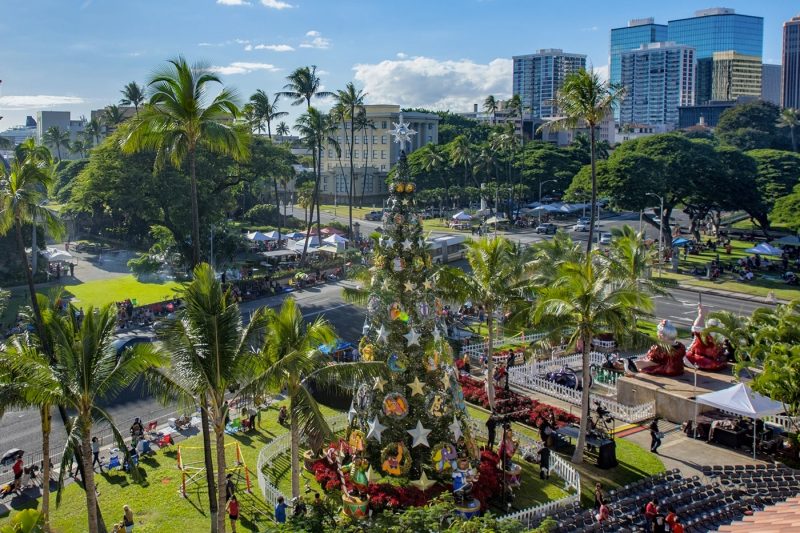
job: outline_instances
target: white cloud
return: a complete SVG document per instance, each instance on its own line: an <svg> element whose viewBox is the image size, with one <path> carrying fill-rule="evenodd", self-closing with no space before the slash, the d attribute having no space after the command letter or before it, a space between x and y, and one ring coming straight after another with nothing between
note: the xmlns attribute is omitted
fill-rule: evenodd
<svg viewBox="0 0 800 533"><path fill-rule="evenodd" d="M288 3L280 0L261 0L261 4L266 7L279 10L296 7Z"/></svg>
<svg viewBox="0 0 800 533"><path fill-rule="evenodd" d="M410 59L398 60L385 60L376 64L358 64L353 67L355 80L362 83L364 90L368 93L370 102L398 104L402 106L425 107L440 110L466 111L472 108L472 104L482 102L487 95L492 94L499 98L510 98L513 63L511 59L497 58L485 65L468 60L440 60L424 57L415 57Z"/></svg>
<svg viewBox="0 0 800 533"><path fill-rule="evenodd" d="M396 55L397 58L401 59L405 59L408 57L406 53L402 52L398 52Z"/></svg>
<svg viewBox="0 0 800 533"><path fill-rule="evenodd" d="M217 0L217 4L233 6L247 5L251 4L246 0Z"/></svg>
<svg viewBox="0 0 800 533"><path fill-rule="evenodd" d="M310 48L325 49L329 48L331 43L330 39L322 37L321 33L315 30L311 30L306 33L306 37L312 38L311 40L307 40L301 43L300 46L302 48Z"/></svg>
<svg viewBox="0 0 800 533"><path fill-rule="evenodd" d="M600 77L601 81L609 81L609 65L604 65L597 67L592 67L592 70Z"/></svg>
<svg viewBox="0 0 800 533"><path fill-rule="evenodd" d="M583 32L594 32L598 31L599 27L595 25L595 26L581 28L580 31Z"/></svg>
<svg viewBox="0 0 800 533"><path fill-rule="evenodd" d="M272 44L268 45L264 44L252 45L248 44L244 49L245 51L260 50L267 50L277 52L290 52L295 50L292 46L285 44Z"/></svg>
<svg viewBox="0 0 800 533"><path fill-rule="evenodd" d="M213 72L225 75L247 74L256 71L266 71L275 72L281 70L273 65L264 63L244 62L233 62L226 66L213 66L208 69Z"/></svg>
<svg viewBox="0 0 800 533"><path fill-rule="evenodd" d="M77 105L87 103L82 97L44 95L20 95L10 96L0 96L0 109L19 110L34 110L47 107Z"/></svg>

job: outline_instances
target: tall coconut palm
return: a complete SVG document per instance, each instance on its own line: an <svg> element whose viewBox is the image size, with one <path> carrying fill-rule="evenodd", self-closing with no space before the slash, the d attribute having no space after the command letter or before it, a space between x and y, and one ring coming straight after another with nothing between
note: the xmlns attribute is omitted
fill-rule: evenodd
<svg viewBox="0 0 800 533"><path fill-rule="evenodd" d="M86 497L89 533L99 532L97 500L92 462L91 435L95 422L104 422L109 426L118 446L128 454L125 441L108 412L101 406L112 400L127 386L149 369L162 363L161 357L148 345L139 345L118 355L113 343L117 320L116 307L112 304L97 310L90 307L79 325L74 308L51 323L55 354L55 363L30 351L20 363L20 371L29 378L32 385L28 392L29 400L38 405L50 405L62 403L75 413L75 424L71 426L60 469L59 483L63 485L63 480L74 451L73 443L80 442L80 460L83 465L83 481ZM132 473L138 477L138 470L134 468Z"/></svg>
<svg viewBox="0 0 800 533"><path fill-rule="evenodd" d="M317 210L317 236L321 239L321 228L319 202L319 189L321 178L321 152L326 144L336 145L337 141L334 137L336 130L336 125L328 114L323 113L310 106L307 111L298 118L295 128L298 132L304 145L312 152L312 160L314 167L315 182L312 197L306 233L306 238L301 259L301 263L305 262L313 219L315 205Z"/></svg>
<svg viewBox="0 0 800 533"><path fill-rule="evenodd" d="M367 94L360 89L356 89L353 83L349 81L344 90L338 90L335 97L338 104L342 105L345 109L345 119L349 121L349 129L345 128L345 136L346 145L349 155L350 181L348 192L349 216L349 236L352 240L353 230L353 193L355 178L355 170L353 161L354 157L354 147L356 131L355 127L358 114L363 110L364 101ZM348 140L348 130L352 135Z"/></svg>
<svg viewBox="0 0 800 533"><path fill-rule="evenodd" d="M290 133L290 127L284 122L282 121L277 125L276 130L276 134L282 137L287 137Z"/></svg>
<svg viewBox="0 0 800 533"><path fill-rule="evenodd" d="M102 125L98 119L90 119L84 127L83 134L84 138L93 146L98 145L102 134Z"/></svg>
<svg viewBox="0 0 800 533"><path fill-rule="evenodd" d="M279 311L268 309L266 315L268 322L263 347L257 354L253 370L254 380L243 387L243 391L259 393L283 391L289 401L289 415L291 442L290 452L291 464L292 497L300 497L300 481L299 448L302 434L312 443L321 443L323 438L331 438L332 432L314 397L319 392L335 389L345 389L376 376L385 374L387 369L384 362L356 362L331 365L329 358L320 352L319 346L334 343L336 335L326 321L320 317L310 324L305 323L299 307L292 298L286 298Z"/></svg>
<svg viewBox="0 0 800 533"><path fill-rule="evenodd" d="M17 248L28 287L36 327L39 332L43 331L42 313L37 299L32 270L26 253L22 230L25 225L34 225L43 224L50 234L57 238L63 234L64 226L55 214L43 206L48 190L54 183L54 168L51 155L47 147L36 145L34 139L29 139L18 146L14 158L8 167L2 165L4 179L0 183L0 235L6 235L9 231L14 230L16 239ZM32 254L39 253L34 248Z"/></svg>
<svg viewBox="0 0 800 533"><path fill-rule="evenodd" d="M125 120L124 111L117 105L110 105L103 109L102 122L106 127L107 129L112 131Z"/></svg>
<svg viewBox="0 0 800 533"><path fill-rule="evenodd" d="M265 314L261 309L254 312L247 326L243 325L241 311L231 293L226 291L208 264L202 263L195 267L192 281L183 288L181 295L186 307L159 332L159 337L171 360L169 367L151 378L154 390L164 399L177 399L197 405L201 410L204 447L210 454L212 448L208 430L209 422L214 431L217 468L216 482L218 498L211 510L213 531L221 533L225 532L225 516L226 494L224 489L226 481L225 434L225 420L228 410L225 392L244 382L251 350L265 333ZM213 466L206 463L207 477L210 473L209 497L214 489Z"/></svg>
<svg viewBox="0 0 800 533"><path fill-rule="evenodd" d="M471 270L470 274L459 268L447 266L442 268L437 274L437 283L446 297L459 304L469 300L475 306L481 306L485 309L487 318L488 342L487 395L491 409L495 408L495 392L493 380L494 364L492 355L497 315L509 311L520 302L520 294L517 289L522 272L515 257L518 252L513 244L504 238L484 238L467 242L466 258Z"/></svg>
<svg viewBox="0 0 800 533"><path fill-rule="evenodd" d="M791 108L786 108L781 111L776 126L783 128L787 128L789 129L792 146L792 151L797 152L797 145L795 137L795 130L800 124L800 110Z"/></svg>
<svg viewBox="0 0 800 533"><path fill-rule="evenodd" d="M656 255L656 250L645 244L643 234L636 232L629 224L624 226L612 228L612 242L610 248L609 258L611 268L615 270L616 276L627 279L632 282L637 283L642 290L652 295L664 295L668 293L663 287L652 280L648 274Z"/></svg>
<svg viewBox="0 0 800 533"><path fill-rule="evenodd" d="M597 211L596 156L596 128L614 109L625 95L625 88L601 80L597 73L582 69L566 76L563 86L558 91L553 103L561 116L546 123L540 129L546 126L552 129L573 129L583 124L588 125L591 149L590 157L591 171L591 208L589 232L587 244L587 261L593 245L595 219Z"/></svg>
<svg viewBox="0 0 800 533"><path fill-rule="evenodd" d="M266 124L268 136L272 140L271 125L273 121L281 117L288 116L287 112L279 111L277 105L281 94L276 94L272 100L263 90L259 89L250 97L250 102L253 106L255 115L257 117Z"/></svg>
<svg viewBox="0 0 800 533"><path fill-rule="evenodd" d="M569 347L581 346L583 363L580 430L572 460L576 463L582 463L590 413L590 344L597 334L611 331L617 338L631 337L635 328L635 317L644 315L653 309L652 299L641 290L636 283L626 279L618 279L613 275L613 271L603 256L595 255L588 260L566 261L558 265L558 274L551 285L535 287L536 300L530 311L530 317L533 323L545 328L553 339L567 338Z"/></svg>
<svg viewBox="0 0 800 533"><path fill-rule="evenodd" d="M521 117L523 105L519 94L514 94L510 100L506 101L506 109L508 110L511 117Z"/></svg>
<svg viewBox="0 0 800 533"><path fill-rule="evenodd" d="M314 65L297 68L286 78L288 82L284 87L284 91L277 93L278 96L285 96L293 99L292 105L302 105L304 102L309 109L311 106L311 100L315 97L320 98L333 97L334 93L327 91L321 91L321 81L317 74L317 67Z"/></svg>
<svg viewBox="0 0 800 533"><path fill-rule="evenodd" d="M368 117L366 111L363 107L356 115L354 126L359 133L364 133L376 129L374 121ZM360 193L359 207L363 207L364 198L369 166L368 164L369 160L370 150L365 150L367 156L364 160L364 172L363 176L361 194Z"/></svg>
<svg viewBox="0 0 800 533"><path fill-rule="evenodd" d="M448 183L444 172L440 172L444 167L446 159L437 146L431 143L426 145L419 150L420 161L422 168L426 173L438 175L441 179L443 185L444 195L440 197L440 211L444 208L443 202L445 202L448 192Z"/></svg>
<svg viewBox="0 0 800 533"><path fill-rule="evenodd" d="M56 149L58 160L62 160L61 149L63 147L68 150L70 140L70 133L61 129L59 126L50 126L44 133L42 139L45 145L49 145Z"/></svg>
<svg viewBox="0 0 800 533"><path fill-rule="evenodd" d="M452 166L462 165L464 170L464 179L461 187L466 187L469 174L469 170L473 160L473 148L468 139L465 135L459 135L450 143L449 157Z"/></svg>
<svg viewBox="0 0 800 533"><path fill-rule="evenodd" d="M484 111L491 116L492 121L492 125L496 125L496 113L498 109L498 102L494 96L495 95L488 95L484 101L483 106Z"/></svg>
<svg viewBox="0 0 800 533"><path fill-rule="evenodd" d="M120 101L121 104L125 106L134 106L136 115L138 116L139 108L145 101L145 90L134 81L127 83L121 92L123 97Z"/></svg>
<svg viewBox="0 0 800 533"><path fill-rule="evenodd" d="M85 158L88 148L87 143L81 139L77 139L71 143L69 147L70 151L75 154L78 154L81 158Z"/></svg>
<svg viewBox="0 0 800 533"><path fill-rule="evenodd" d="M187 160L191 186L190 197L191 201L193 266L200 262L200 229L198 188L196 170L196 156L198 148L202 147L212 152L230 156L237 160L244 160L248 154L248 137L246 132L230 123L238 114L236 92L224 86L212 99L212 84L222 84L221 79L200 64L190 65L183 56L168 61L168 66L156 73L149 82L151 93L150 100L121 141L123 151L129 153L151 150L156 152L155 168L162 168L167 160L179 170Z"/></svg>

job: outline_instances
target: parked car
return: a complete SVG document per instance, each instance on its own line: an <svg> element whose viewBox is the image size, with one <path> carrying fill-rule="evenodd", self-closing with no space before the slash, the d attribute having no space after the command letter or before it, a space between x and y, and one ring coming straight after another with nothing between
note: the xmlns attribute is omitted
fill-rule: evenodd
<svg viewBox="0 0 800 533"><path fill-rule="evenodd" d="M381 221L383 213L380 211L371 211L365 215L364 219L368 221Z"/></svg>
<svg viewBox="0 0 800 533"><path fill-rule="evenodd" d="M605 232L600 234L600 236L599 243L602 244L606 245L610 245L612 241L612 234L607 232Z"/></svg>
<svg viewBox="0 0 800 533"><path fill-rule="evenodd" d="M590 221L590 217L584 216L578 218L577 223L579 223L588 224Z"/></svg>
<svg viewBox="0 0 800 533"><path fill-rule="evenodd" d="M582 222L580 219L573 228L574 231L578 231L582 232L589 231L590 227L590 222L587 218L587 220ZM596 231L600 227L596 221L594 227Z"/></svg>
<svg viewBox="0 0 800 533"><path fill-rule="evenodd" d="M539 225L536 229L536 234L555 234L557 230L556 225L551 223L544 223Z"/></svg>

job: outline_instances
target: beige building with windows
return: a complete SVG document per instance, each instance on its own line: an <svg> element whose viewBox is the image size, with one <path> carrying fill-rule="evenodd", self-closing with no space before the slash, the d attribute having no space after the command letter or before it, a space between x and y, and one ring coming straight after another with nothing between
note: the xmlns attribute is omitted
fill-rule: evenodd
<svg viewBox="0 0 800 533"><path fill-rule="evenodd" d="M762 62L761 57L741 54L731 51L713 52L712 101L734 101L741 96L751 96L761 98L762 82Z"/></svg>
<svg viewBox="0 0 800 533"><path fill-rule="evenodd" d="M389 171L398 161L400 154L400 146L394 143L390 131L394 129L394 123L399 121L400 105L365 105L366 116L371 121L372 127L358 130L353 134L349 130L349 122L339 128L334 136L340 147L340 155L338 155L334 145L330 144L325 147L320 158L322 177L320 185L321 193L324 202L331 202L338 198L338 203L344 203L348 193L350 174L349 152L351 144L353 148L353 165L356 170L356 176L354 186L354 197L359 198L363 195L366 204L373 203L375 199L384 197L389 193L385 181ZM438 114L415 112L403 112L403 121L418 134L412 136L410 144L406 146L407 154L430 143L438 143Z"/></svg>

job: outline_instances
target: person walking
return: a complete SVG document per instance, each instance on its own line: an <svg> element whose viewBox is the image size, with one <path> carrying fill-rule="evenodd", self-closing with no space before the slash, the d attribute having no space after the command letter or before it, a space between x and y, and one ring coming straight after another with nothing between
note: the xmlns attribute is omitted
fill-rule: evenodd
<svg viewBox="0 0 800 533"><path fill-rule="evenodd" d="M102 468L102 464L99 458L100 448L100 444L98 439L96 436L92 438L91 444L91 448L93 459L92 466L93 470L96 463L100 469L101 474L103 472Z"/></svg>
<svg viewBox="0 0 800 533"><path fill-rule="evenodd" d="M488 435L487 440L487 447L490 452L493 448L496 437L496 421L493 416L489 416L486 422L487 432Z"/></svg>
<svg viewBox="0 0 800 533"><path fill-rule="evenodd" d="M658 508L657 501L654 497L646 504L644 511L645 519L647 524L646 531L652 531L654 521L658 513Z"/></svg>
<svg viewBox="0 0 800 533"><path fill-rule="evenodd" d="M24 472L24 464L21 451L17 456L12 468L14 476L13 489L15 491L21 491L21 479Z"/></svg>
<svg viewBox="0 0 800 533"><path fill-rule="evenodd" d="M235 497L236 486L232 479L232 473L228 473L226 476L226 484L225 488L226 492L226 500L229 500Z"/></svg>
<svg viewBox="0 0 800 533"><path fill-rule="evenodd" d="M600 507L605 503L604 495L602 489L602 484L598 482L595 484L594 497L594 508L599 511Z"/></svg>
<svg viewBox="0 0 800 533"><path fill-rule="evenodd" d="M540 479L549 479L550 452L550 450L546 445L540 449L539 454Z"/></svg>
<svg viewBox="0 0 800 533"><path fill-rule="evenodd" d="M239 514L240 510L238 500L234 494L228 501L226 505L226 510L228 513L231 525L231 529L232 533L236 533L236 524L239 518Z"/></svg>
<svg viewBox="0 0 800 533"><path fill-rule="evenodd" d="M660 417L656 416L651 423L649 427L651 437L651 441L650 452L658 454L657 449L661 446L663 434L660 432L658 424Z"/></svg>
<svg viewBox="0 0 800 533"><path fill-rule="evenodd" d="M283 496L279 496L275 507L274 512L275 521L281 524L286 523L286 510L287 506L284 500Z"/></svg>
<svg viewBox="0 0 800 533"><path fill-rule="evenodd" d="M125 529L125 533L131 533L134 528L134 517L132 511L128 505L123 505L123 518L122 523Z"/></svg>

